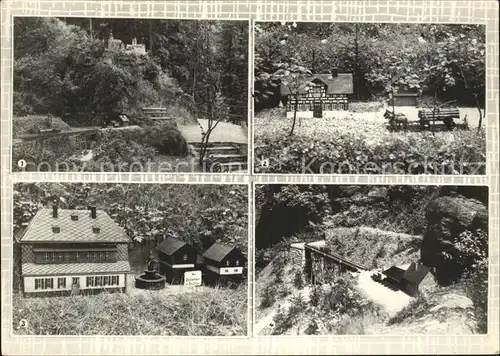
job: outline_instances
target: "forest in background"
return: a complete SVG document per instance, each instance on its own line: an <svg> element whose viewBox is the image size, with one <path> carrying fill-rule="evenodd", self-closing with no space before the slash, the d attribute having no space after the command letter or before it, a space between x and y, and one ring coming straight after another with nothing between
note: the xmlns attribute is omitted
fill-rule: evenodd
<svg viewBox="0 0 500 356"><path fill-rule="evenodd" d="M225 121L239 122L247 119L248 47L248 22L242 21L147 20L136 19L20 17L16 17L14 23L14 115L48 114L60 117L69 117L83 126L93 125L96 119L118 112L127 112L131 117L140 116L140 107L148 105L178 107L197 117L223 116ZM125 44L130 44L133 38L146 46L147 55L137 55L121 52L105 54L105 46L111 33Z"/></svg>
<svg viewBox="0 0 500 356"><path fill-rule="evenodd" d="M431 98L435 96L442 102L457 100L458 105L484 107L485 85L485 27L480 25L408 24L378 23L288 23L271 22L267 23L257 23L255 27L254 92L256 112L277 106L282 99L279 93L280 77L275 74L281 70L318 73L329 73L336 67L340 72L353 73L354 81L354 99L364 101L387 95L393 89L405 88L414 89Z"/></svg>

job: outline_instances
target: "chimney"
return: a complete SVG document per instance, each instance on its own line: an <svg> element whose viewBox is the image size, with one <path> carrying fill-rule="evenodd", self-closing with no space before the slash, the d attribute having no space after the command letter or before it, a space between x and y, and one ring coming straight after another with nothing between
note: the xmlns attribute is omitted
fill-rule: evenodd
<svg viewBox="0 0 500 356"><path fill-rule="evenodd" d="M338 75L338 68L335 67L331 69L331 74L333 78L337 77Z"/></svg>
<svg viewBox="0 0 500 356"><path fill-rule="evenodd" d="M96 208L95 206L91 206L90 209L91 213L91 217L92 219L96 219L97 214L96 213Z"/></svg>
<svg viewBox="0 0 500 356"><path fill-rule="evenodd" d="M53 218L58 218L58 207L57 205L53 205Z"/></svg>

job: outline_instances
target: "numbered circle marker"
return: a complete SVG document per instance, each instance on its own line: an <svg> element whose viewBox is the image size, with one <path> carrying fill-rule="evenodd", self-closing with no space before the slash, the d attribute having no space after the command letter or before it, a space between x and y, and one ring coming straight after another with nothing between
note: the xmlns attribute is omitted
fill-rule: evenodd
<svg viewBox="0 0 500 356"><path fill-rule="evenodd" d="M21 168L25 168L27 164L27 162L23 159L22 159L17 162L19 167Z"/></svg>
<svg viewBox="0 0 500 356"><path fill-rule="evenodd" d="M28 325L28 321L26 319L22 319L20 320L19 321L19 327L26 328Z"/></svg>
<svg viewBox="0 0 500 356"><path fill-rule="evenodd" d="M270 163L269 164L269 159L264 159L262 160L261 161L261 167L269 167Z"/></svg>

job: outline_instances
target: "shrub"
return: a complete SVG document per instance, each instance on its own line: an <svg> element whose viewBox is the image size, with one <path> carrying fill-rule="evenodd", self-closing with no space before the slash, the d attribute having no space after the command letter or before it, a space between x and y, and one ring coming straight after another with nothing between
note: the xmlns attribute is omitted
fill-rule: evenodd
<svg viewBox="0 0 500 356"><path fill-rule="evenodd" d="M305 285L304 279L303 272L301 267L297 268L295 268L295 269L293 277L293 283L296 288L300 290L300 289L304 288L304 283Z"/></svg>

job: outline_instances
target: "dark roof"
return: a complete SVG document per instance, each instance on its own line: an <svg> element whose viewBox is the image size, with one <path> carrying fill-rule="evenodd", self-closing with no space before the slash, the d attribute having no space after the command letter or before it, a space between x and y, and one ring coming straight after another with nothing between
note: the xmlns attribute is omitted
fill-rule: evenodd
<svg viewBox="0 0 500 356"><path fill-rule="evenodd" d="M96 210L96 219L91 219L90 210L80 210L58 209L58 217L54 219L52 209L40 209L31 221L23 235L20 239L21 244L30 242L37 243L70 242L78 243L80 242L91 243L108 242L117 243L125 243L130 241L122 228L103 210ZM93 228L97 224L100 228L100 233L94 233ZM75 213L78 214L78 220L72 220L71 215ZM53 227L59 227L59 233L53 231Z"/></svg>
<svg viewBox="0 0 500 356"><path fill-rule="evenodd" d="M403 269L393 266L388 269L382 272L385 275L390 278L399 282L403 276L405 272Z"/></svg>
<svg viewBox="0 0 500 356"><path fill-rule="evenodd" d="M63 275L72 274L95 273L117 273L121 272L123 273L130 272L130 265L128 261L116 261L118 262L100 263L91 263L87 262L83 263L68 263L46 264L22 263L22 275Z"/></svg>
<svg viewBox="0 0 500 356"><path fill-rule="evenodd" d="M167 237L163 242L156 247L158 250L168 255L172 255L174 253L182 247L189 244L186 243L186 242L175 239L171 237Z"/></svg>
<svg viewBox="0 0 500 356"><path fill-rule="evenodd" d="M209 247L203 254L203 257L217 262L221 262L229 253L235 249L235 247L230 247L232 246L224 245L219 243L215 243Z"/></svg>
<svg viewBox="0 0 500 356"><path fill-rule="evenodd" d="M308 91L307 86L309 82L316 81L320 81L326 85L328 94L351 94L354 92L353 81L353 75L350 73L340 73L334 77L330 74L315 74L311 76L309 75L300 75L298 79L299 83L299 93L305 93ZM280 89L281 95L289 95L290 91L288 85L284 85L282 84ZM292 80L291 78L288 80Z"/></svg>

